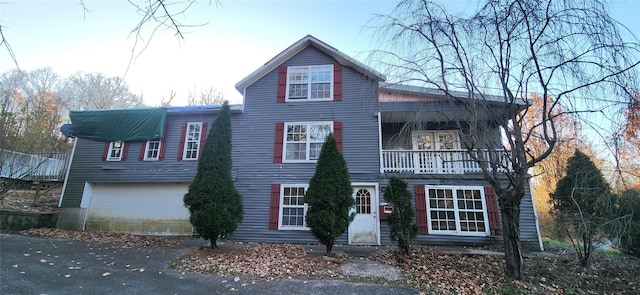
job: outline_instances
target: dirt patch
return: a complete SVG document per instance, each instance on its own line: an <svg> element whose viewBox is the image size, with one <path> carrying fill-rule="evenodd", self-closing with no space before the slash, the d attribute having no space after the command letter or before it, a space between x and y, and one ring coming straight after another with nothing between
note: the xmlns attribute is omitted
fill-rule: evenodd
<svg viewBox="0 0 640 295"><path fill-rule="evenodd" d="M206 248L199 248L190 255L176 261L175 267L186 272L193 272L210 273L225 276L249 276L267 280L318 278L344 278L339 269L345 258L340 255L326 256L321 253L309 253L301 245L281 244L259 244L249 243L242 246L225 246L214 249Z"/></svg>
<svg viewBox="0 0 640 295"><path fill-rule="evenodd" d="M0 201L0 208L5 209L11 209L20 211L44 213L53 213L58 211L58 206L61 194L59 189L47 192L35 198L36 190L12 190L6 193Z"/></svg>
<svg viewBox="0 0 640 295"><path fill-rule="evenodd" d="M39 228L22 231L23 234L44 237L63 239L69 239L87 242L106 244L127 248L162 247L169 247L178 246L182 244L180 240L161 237L145 236L140 236L122 233L82 231L75 231L50 228Z"/></svg>
<svg viewBox="0 0 640 295"><path fill-rule="evenodd" d="M594 254L592 266L584 268L578 266L570 249L559 247L553 247L544 252L531 252L524 258L525 270L522 281L511 280L504 276L504 259L502 255L486 255L448 254L427 246L415 246L412 255L407 256L395 250L387 250L373 259L389 263L402 269L406 279L406 285L427 293L444 294L638 294L640 290L640 259L601 253Z"/></svg>

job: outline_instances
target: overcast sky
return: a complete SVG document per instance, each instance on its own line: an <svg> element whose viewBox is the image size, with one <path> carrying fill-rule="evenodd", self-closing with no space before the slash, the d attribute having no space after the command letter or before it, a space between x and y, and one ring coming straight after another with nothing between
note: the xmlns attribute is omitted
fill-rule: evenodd
<svg viewBox="0 0 640 295"><path fill-rule="evenodd" d="M58 74L67 76L78 71L103 73L109 76L124 76L132 92L143 95L146 105L155 106L173 90L178 94L172 105L184 105L189 91L198 93L211 86L221 91L231 103L241 103L241 94L233 88L236 83L296 41L310 34L362 62L366 62L366 52L376 48L367 26L376 14L389 14L397 2L388 0L370 0L320 1L316 0L278 1L221 0L219 5L202 0L176 19L181 23L194 26L183 29L184 40L174 37L174 31L159 30L150 38L150 27L143 31L145 39L151 43L140 53L145 44L142 40L135 45L136 37L129 34L141 19L134 6L125 1L108 0L100 1L84 0L85 11L80 0L23 1L3 0L0 4L0 24L22 70L50 67ZM617 0L612 7L613 16L640 35L640 26L637 21L640 0ZM0 74L16 67L3 46L0 50ZM460 10L476 8L476 2L465 0L450 0L448 5Z"/></svg>

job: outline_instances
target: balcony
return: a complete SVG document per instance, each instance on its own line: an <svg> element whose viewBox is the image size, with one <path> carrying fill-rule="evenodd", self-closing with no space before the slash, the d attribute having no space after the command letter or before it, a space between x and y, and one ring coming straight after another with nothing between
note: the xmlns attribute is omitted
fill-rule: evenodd
<svg viewBox="0 0 640 295"><path fill-rule="evenodd" d="M467 150L459 149L453 150L382 150L382 166L381 168L383 173L400 173L405 172L417 174L458 174L481 173L482 171L477 162L472 159ZM498 172L505 172L510 165L508 160L504 154L504 150L496 150L491 152L484 150L484 157L498 162Z"/></svg>

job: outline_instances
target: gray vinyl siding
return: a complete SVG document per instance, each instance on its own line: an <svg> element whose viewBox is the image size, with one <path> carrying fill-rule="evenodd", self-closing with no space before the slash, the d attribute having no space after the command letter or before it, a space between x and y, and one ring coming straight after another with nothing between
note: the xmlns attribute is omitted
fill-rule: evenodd
<svg viewBox="0 0 640 295"><path fill-rule="evenodd" d="M402 123L401 118L419 110L430 109L433 113L423 114L422 121L428 129L455 129L451 124L430 116L440 111L455 113L450 104L417 103L378 103L378 82L347 66L342 67L342 101L302 101L277 103L278 69L273 70L245 89L243 113L232 113L232 174L237 189L243 197L244 217L231 239L238 241L306 243L318 243L309 231L299 230L269 230L271 191L272 184L308 184L315 171L316 163L274 163L275 128L277 122L342 121L343 154L348 166L351 183L379 184L378 198L380 203L386 202L383 195L390 175L380 174L379 125L378 120L382 120L382 139L384 148L411 148L411 138L400 139L395 145L390 138L397 133ZM178 161L182 129L182 124L188 122L207 122L211 132L211 123L215 117L216 111L186 112L175 111L168 114L167 123L168 129L164 161L140 161L140 147L146 142L129 142L127 161L115 162L102 161L105 142L78 139L65 188L61 207L69 210L68 219L77 219L82 211L72 212L74 208L79 208L85 183L190 183L196 174L197 161L189 160ZM416 175L404 172L401 177L408 182L411 193L416 185L488 186L487 182L478 174L452 175ZM527 186L526 194L521 206L521 236L524 244L537 247L538 237L532 200ZM483 244L501 241L499 237L469 237L431 234L418 236L415 242L429 244ZM286 61L282 66L297 66L337 64L333 58L310 46ZM382 244L395 244L390 240L388 223L381 220L380 235ZM346 244L348 240L346 232L336 243ZM500 135L497 129L491 136L500 142ZM396 121L384 121L397 115Z"/></svg>
<svg viewBox="0 0 640 295"><path fill-rule="evenodd" d="M466 175L462 176L441 177L437 178L427 176L418 178L409 176L399 176L408 184L408 188L412 194L412 203L415 210L415 193L414 188L416 185L469 186L480 186L484 187L490 185L479 175ZM538 234L536 224L536 217L534 213L533 203L528 184L525 188L525 195L521 203L520 226L520 236L523 247L534 250L539 250ZM502 243L502 237L486 236L468 236L425 234L418 234L414 241L415 243L435 245L474 245L497 244ZM389 226L387 221L381 221L380 225L381 241L382 244L392 244L397 243L390 239L390 233ZM385 202L383 196L384 190L388 184L388 179L380 180L380 188L381 202Z"/></svg>
<svg viewBox="0 0 640 295"><path fill-rule="evenodd" d="M308 184L315 171L316 163L273 163L276 122L342 121L343 127L343 153L349 169L352 182L378 182L379 172L378 126L374 112L377 108L377 82L369 79L351 68L344 66L342 74L343 101L305 101L276 103L278 70L272 71L246 89L245 98L245 109L233 132L233 150L234 168L237 174L236 186L244 198L245 217L232 238L241 241L260 241L273 242L318 243L309 231L291 230L268 230L271 184ZM281 66L293 66L335 64L335 60L312 47L308 47ZM346 233L339 239L338 243L347 243Z"/></svg>
<svg viewBox="0 0 640 295"><path fill-rule="evenodd" d="M70 168L68 179L64 192L61 207L66 208L79 207L82 197L85 182L100 183L190 183L195 175L197 167L197 161L191 160L178 161L179 146L181 141L182 124L188 122L207 122L209 125L208 132L216 113L212 111L203 111L188 113L169 113L167 117L167 133L166 148L163 160L155 161L146 161L140 160L141 147L146 141L127 142L128 146L126 161L106 161L102 160L105 142L96 141L78 138ZM233 114L232 118L238 115Z"/></svg>

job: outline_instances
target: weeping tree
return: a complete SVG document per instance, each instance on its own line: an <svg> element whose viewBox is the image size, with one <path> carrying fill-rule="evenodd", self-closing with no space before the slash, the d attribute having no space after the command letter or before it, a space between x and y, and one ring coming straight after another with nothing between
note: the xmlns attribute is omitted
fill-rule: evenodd
<svg viewBox="0 0 640 295"><path fill-rule="evenodd" d="M376 29L379 48L372 57L388 74L389 81L429 88L452 103L463 114L448 121L464 131L464 145L469 155L481 168L484 177L496 191L500 207L505 255L505 272L507 276L518 279L522 277L523 263L519 226L520 208L530 176L529 170L552 153L558 140L556 121L564 116L572 115L605 137L612 122L607 119L620 117L607 115L619 113L631 99L633 91L638 85L637 75L640 49L638 40L608 14L608 7L606 1L518 0L485 0L472 14L451 14L442 5L429 1L405 1L400 2L390 14L379 17L380 25ZM535 122L527 126L527 107L531 93L543 98L543 106L534 114ZM543 143L535 152L527 147L534 138ZM485 135L497 132L497 127L504 132L502 143L494 137Z"/></svg>
<svg viewBox="0 0 640 295"><path fill-rule="evenodd" d="M185 205L189 210L191 223L202 238L210 240L211 248L215 248L217 239L228 237L235 231L243 216L243 210L242 197L234 185L231 173L232 166L231 149L231 131L230 110L229 103L225 101L219 113L214 120L210 131L203 148L202 155L198 163L196 175L183 199Z"/></svg>

